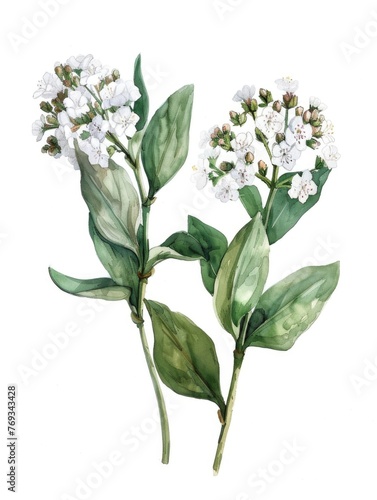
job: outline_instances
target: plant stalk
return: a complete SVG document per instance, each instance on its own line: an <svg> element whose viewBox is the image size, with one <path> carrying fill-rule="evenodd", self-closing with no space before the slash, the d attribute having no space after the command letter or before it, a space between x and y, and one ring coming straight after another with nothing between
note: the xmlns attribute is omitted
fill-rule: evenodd
<svg viewBox="0 0 377 500"><path fill-rule="evenodd" d="M233 372L230 387L226 404L225 421L222 427L219 438L215 457L213 465L213 470L214 476L218 474L220 467L227 436L231 422L237 387L239 376L243 361L244 357L244 352L238 351L237 348L234 352L234 357Z"/></svg>

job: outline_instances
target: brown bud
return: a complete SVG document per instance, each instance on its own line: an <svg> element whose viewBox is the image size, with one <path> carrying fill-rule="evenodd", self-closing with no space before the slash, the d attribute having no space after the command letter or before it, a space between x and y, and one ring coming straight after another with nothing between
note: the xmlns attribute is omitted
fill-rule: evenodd
<svg viewBox="0 0 377 500"><path fill-rule="evenodd" d="M266 173L267 169L267 165L263 160L259 160L258 165L258 169L260 174L263 175Z"/></svg>
<svg viewBox="0 0 377 500"><path fill-rule="evenodd" d="M313 127L312 125L312 135L315 137L320 137L321 135L321 126L317 127Z"/></svg>
<svg viewBox="0 0 377 500"><path fill-rule="evenodd" d="M252 152L248 152L245 156L245 162L249 164L251 164L254 160L254 154Z"/></svg>
<svg viewBox="0 0 377 500"><path fill-rule="evenodd" d="M300 106L296 108L295 112L296 116L302 116L304 112L304 108L301 106Z"/></svg>
<svg viewBox="0 0 377 500"><path fill-rule="evenodd" d="M55 72L58 77L60 78L64 76L64 73L62 65L58 66L57 65L54 69Z"/></svg>
<svg viewBox="0 0 377 500"><path fill-rule="evenodd" d="M64 68L64 71L67 73L72 73L72 68L68 65L67 64Z"/></svg>
<svg viewBox="0 0 377 500"><path fill-rule="evenodd" d="M72 87L72 82L70 80L66 79L64 80L63 81L63 85L69 88Z"/></svg>
<svg viewBox="0 0 377 500"><path fill-rule="evenodd" d="M303 115L303 120L305 123L309 123L311 119L311 112L308 110L306 110Z"/></svg>
<svg viewBox="0 0 377 500"><path fill-rule="evenodd" d="M311 116L311 120L313 121L317 121L317 120L319 116L319 114L318 109L314 109L312 112Z"/></svg>
<svg viewBox="0 0 377 500"><path fill-rule="evenodd" d="M284 134L282 133L277 133L275 137L278 144L282 142L285 138Z"/></svg>
<svg viewBox="0 0 377 500"><path fill-rule="evenodd" d="M277 112L280 112L282 108L282 104L281 101L278 100L273 103L273 110Z"/></svg>

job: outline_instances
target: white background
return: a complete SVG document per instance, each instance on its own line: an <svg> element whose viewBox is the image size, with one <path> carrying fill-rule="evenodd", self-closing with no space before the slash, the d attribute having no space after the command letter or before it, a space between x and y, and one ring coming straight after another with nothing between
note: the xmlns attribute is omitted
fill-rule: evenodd
<svg viewBox="0 0 377 500"><path fill-rule="evenodd" d="M39 2L22 0L8 5L2 20L1 134L2 140L0 189L1 357L1 498L6 492L6 400L8 383L18 384L18 498L23 500L112 499L204 499L217 500L350 498L376 498L377 404L377 343L375 321L375 188L377 4L363 0L339 4L322 0L315 3L237 0L181 2L171 0L127 2L61 2L46 18ZM198 153L197 141L201 130L226 121L235 91L246 83L275 90L274 80L289 73L300 81L299 95L303 101L314 94L328 104L327 116L336 124L337 144L343 155L339 167L332 173L319 204L272 250L270 284L306 263L324 264L341 259L341 279L338 288L315 325L287 353L259 349L249 350L240 379L238 395L220 476L212 477L212 461L220 428L214 404L180 397L163 387L171 412L172 461L167 467L160 463L161 446L154 397L137 333L124 303L95 303L62 293L51 282L46 269L50 265L69 275L85 278L104 275L87 232L87 209L79 193L79 175L43 154L31 133L31 123L40 116L39 103L31 98L39 78L56 63L72 55L92 53L107 66L117 67L124 78L131 78L134 58L141 52L153 111L175 90L186 83L196 84L190 151L185 167L161 194L153 208L151 243L156 246L175 230L185 229L188 212L222 230L230 240L248 218L240 203L222 205L218 200L200 196L189 179ZM148 296L190 316L215 339L220 363L223 390L226 394L231 371L232 347L215 319L210 297L202 288L198 263L171 262L160 266L149 285ZM51 360L35 360L59 333L69 330L76 335ZM96 465L118 459L103 479L96 471ZM288 445L297 447L295 454L284 452ZM32 31L28 22L40 25Z"/></svg>

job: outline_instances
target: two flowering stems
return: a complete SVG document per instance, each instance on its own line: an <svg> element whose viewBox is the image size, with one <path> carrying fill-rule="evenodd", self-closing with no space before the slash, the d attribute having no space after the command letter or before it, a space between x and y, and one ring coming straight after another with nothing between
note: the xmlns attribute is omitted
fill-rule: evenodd
<svg viewBox="0 0 377 500"><path fill-rule="evenodd" d="M247 347L260 347L279 350L289 350L301 334L311 326L336 287L339 274L339 263L300 269L264 291L269 269L269 248L295 226L301 217L318 202L323 187L339 157L333 138L333 125L323 116L324 104L312 97L307 108L298 105L297 82L285 77L275 82L284 93L281 101L273 100L271 92L261 88L256 99L254 86L245 86L232 98L242 106L240 112L230 111L230 122L202 133L201 141L202 151L192 179L199 189L210 188L222 203L240 199L251 220L240 229L230 243L219 230L189 215L187 230L174 233L158 246L151 247L149 240L149 215L157 194L183 166L187 158L194 86L186 85L171 95L148 121L149 101L142 74L140 56L135 61L133 80L123 80L117 70L111 71L90 55L73 57L55 67L55 74L45 73L34 96L44 98L40 106L44 113L33 125L33 133L39 142L46 133L50 134L42 151L56 158L65 157L81 174L81 191L89 210L89 231L97 254L109 276L87 280L73 278L50 268L50 277L59 288L74 295L112 300L126 300L131 310L131 317L138 329L159 406L163 443L162 463L168 463L170 445L168 419L159 380L179 395L212 401L218 408L221 430L213 466L214 474L218 473L231 420L239 376ZM147 283L156 265L168 259L199 261L204 288L212 295L215 312L222 327L234 338L233 369L229 392L225 402L220 388L220 368L213 340L188 317L172 311L164 304L146 298ZM153 354L149 349L144 324L144 304L151 318L154 337ZM313 169L306 168L307 160L300 155L321 148L321 154L315 157ZM255 181L260 181L267 190L265 205ZM120 167L113 159L121 156L127 168ZM236 133L235 128L248 126L252 130ZM133 171L135 182L131 181L128 171ZM286 173L278 175L281 167Z"/></svg>

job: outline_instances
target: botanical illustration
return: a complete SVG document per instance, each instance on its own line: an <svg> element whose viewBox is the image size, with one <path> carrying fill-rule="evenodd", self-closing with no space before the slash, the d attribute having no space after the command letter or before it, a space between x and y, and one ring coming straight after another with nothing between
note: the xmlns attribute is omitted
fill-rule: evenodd
<svg viewBox="0 0 377 500"><path fill-rule="evenodd" d="M276 79L277 92L244 84L233 96L234 107L225 123L208 129L201 135L199 159L191 179L199 189L209 189L213 194L213 203L237 202L250 218L246 225L236 229L230 244L220 229L213 227L193 216L188 217L187 226L155 247L149 247L149 216L160 191L186 163L194 90L191 84L177 90L149 117L149 99L142 72L140 55L136 59L132 74L124 78L118 70L111 70L90 55L80 55L56 65L53 73L45 73L34 95L40 102L41 115L31 129L38 140L46 139L41 151L55 158L65 157L80 173L82 194L89 211L88 228L95 250L106 272L104 277L85 279L68 276L54 269L49 270L52 281L62 290L73 295L115 301L124 300L128 303L132 320L139 333L159 408L163 446L162 463L168 463L170 447L169 424L160 381L180 395L213 402L218 408L219 439L215 451L213 470L216 475L219 471L235 402L237 385L247 348L260 347L284 351L292 347L300 335L315 322L337 285L339 276L339 262L302 268L266 289L271 245L284 237L317 202L340 156L334 143L333 124L323 115L326 107L317 97L300 100L297 94L298 82L290 78ZM214 319L234 339L233 371L226 397L220 386L220 368L213 339L189 318L148 295L148 281L153 278L154 268L168 259L198 261L204 288L213 297ZM154 340L152 353L145 329L146 310L151 318Z"/></svg>

